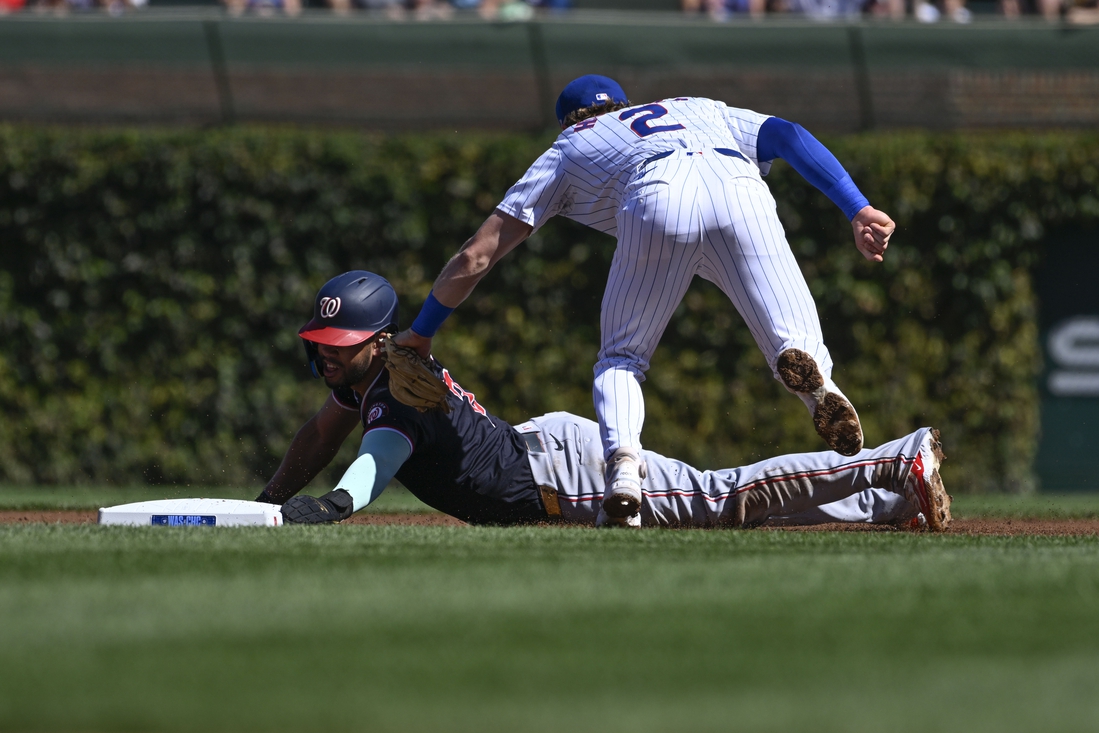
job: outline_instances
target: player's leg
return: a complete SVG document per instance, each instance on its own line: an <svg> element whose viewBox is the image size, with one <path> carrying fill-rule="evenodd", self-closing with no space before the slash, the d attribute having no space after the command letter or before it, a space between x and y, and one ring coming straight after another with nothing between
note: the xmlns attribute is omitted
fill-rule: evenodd
<svg viewBox="0 0 1099 733"><path fill-rule="evenodd" d="M896 526L917 528L921 526L918 517L922 517L917 508L902 496L884 489L868 489L840 500L809 509L795 514L776 516L769 519L766 524L777 526L807 526L831 523L851 523L884 524Z"/></svg>
<svg viewBox="0 0 1099 733"><path fill-rule="evenodd" d="M850 459L829 452L783 455L747 467L705 471L650 451L642 452L650 471L643 482L644 495L638 518L645 526L718 525L753 526L773 517L793 518L799 523L854 521L892 522L919 507L938 519L931 529L944 529L950 523L949 500L937 471L943 458L936 431L926 428ZM599 524L604 490L603 463L598 424L568 413L558 412L531 419L528 424L538 429L541 448L529 454L535 482L555 489L564 521L573 523Z"/></svg>
<svg viewBox="0 0 1099 733"><path fill-rule="evenodd" d="M618 526L638 526L715 525L719 522L723 498L735 494L735 473L701 471L682 462L648 451L641 452L650 471L642 482L644 497L639 513L623 521L606 516L602 509L605 486L600 430L597 423L568 413L558 412L534 418L515 428L522 432L537 428L541 448L529 453L534 479L539 486L551 486L555 489L563 520L572 523Z"/></svg>
<svg viewBox="0 0 1099 733"><path fill-rule="evenodd" d="M795 348L806 352L814 359L825 376L830 376L833 362L824 342L815 303L787 240L778 216L775 202L765 184L753 178L731 176L719 163L712 163L707 182L711 199L705 210L704 259L699 273L719 286L738 310L777 378L776 364L779 354L786 349Z"/></svg>
<svg viewBox="0 0 1099 733"><path fill-rule="evenodd" d="M735 523L738 481L742 479L750 483L760 473L756 467L710 471L701 471L680 461L646 451L643 455L649 468L641 514L643 525L673 526L682 525L707 526ZM902 495L886 489L864 488L842 499L790 513L782 513L768 517L765 523L786 526L799 526L832 523L867 523L919 528L927 523L910 523L920 515L919 509ZM825 460L816 467L833 466L843 459L835 453L823 452L816 455ZM771 468L788 464L789 456L764 463ZM855 478L867 483L867 472L855 473ZM842 475L838 477L851 479L851 474Z"/></svg>
<svg viewBox="0 0 1099 733"><path fill-rule="evenodd" d="M598 424L590 420L564 412L555 412L532 419L516 428L519 432L529 432L533 427L539 435L539 446L528 453L535 482L540 486L551 486L557 493L557 501L564 522L601 525L608 523L608 517L601 516L605 485L603 452ZM628 521L609 523L627 526L639 525L640 517L636 515Z"/></svg>
<svg viewBox="0 0 1099 733"><path fill-rule="evenodd" d="M641 501L640 484L645 470L639 456L644 418L644 400L641 387L653 353L671 317L690 284L700 262L698 219L693 214L697 204L691 183L693 165L674 162L684 170L682 176L667 174L626 200L618 217L618 244L611 266L601 308L601 345L594 371L593 398L607 464L607 490L603 505L613 518L634 514ZM677 181L683 185L671 185L668 181Z"/></svg>
<svg viewBox="0 0 1099 733"><path fill-rule="evenodd" d="M873 449L867 449L852 457L842 457L832 452L795 454L778 457L738 469L735 499L723 506L723 518L734 525L755 527L772 517L795 515L851 496L869 489L883 489L902 496L926 517L929 528L942 532L950 523L950 498L945 492L938 469L943 457L937 431L923 427L916 432Z"/></svg>
<svg viewBox="0 0 1099 733"><path fill-rule="evenodd" d="M713 195L705 227L704 260L699 273L719 286L741 314L777 379L804 402L814 419L816 430L832 449L851 456L862 448L862 431L855 409L831 379L832 359L824 343L815 303L785 236L774 201L766 186L754 178L729 176L728 163L711 161L707 184Z"/></svg>
<svg viewBox="0 0 1099 733"><path fill-rule="evenodd" d="M753 526L772 518L781 518L791 524L816 524L830 522L860 522L893 523L900 518L915 516L918 509L902 495L907 482L915 486L911 468L926 436L930 447L930 432L926 430L848 459L830 451L780 456L745 467L705 471L649 451L642 453L650 470L644 485L644 501L640 512L643 525L675 526L680 525L709 526L716 525Z"/></svg>

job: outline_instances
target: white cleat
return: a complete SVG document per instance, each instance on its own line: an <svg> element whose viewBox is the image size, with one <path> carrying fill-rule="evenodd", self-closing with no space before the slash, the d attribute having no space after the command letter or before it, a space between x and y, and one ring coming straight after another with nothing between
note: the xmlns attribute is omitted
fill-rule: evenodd
<svg viewBox="0 0 1099 733"><path fill-rule="evenodd" d="M605 511L601 508L597 516L596 523L596 527L604 527L637 528L641 528L641 518L639 512L624 518L612 518L607 515Z"/></svg>
<svg viewBox="0 0 1099 733"><path fill-rule="evenodd" d="M904 488L904 495L911 504L919 509L917 518L923 518L927 529L934 532L944 532L952 522L951 509L952 497L946 493L939 471L940 464L945 458L942 449L939 430L931 429L922 443ZM914 530L922 527L913 526Z"/></svg>
<svg viewBox="0 0 1099 733"><path fill-rule="evenodd" d="M645 466L637 452L630 448L618 448L607 463L606 477L607 481L603 499L602 510L609 519L626 519L638 513L642 502L642 493L641 482L646 473Z"/></svg>
<svg viewBox="0 0 1099 733"><path fill-rule="evenodd" d="M833 451L846 456L856 455L863 447L863 433L857 413L850 402L830 379L823 376L812 356L801 350L792 348L785 350L779 355L776 366L780 378L787 388L801 398L809 409L817 432Z"/></svg>

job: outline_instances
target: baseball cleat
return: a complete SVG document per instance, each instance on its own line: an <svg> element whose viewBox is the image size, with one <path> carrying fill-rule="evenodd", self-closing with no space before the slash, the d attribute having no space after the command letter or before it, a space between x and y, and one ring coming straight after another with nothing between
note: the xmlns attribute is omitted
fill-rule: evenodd
<svg viewBox="0 0 1099 733"><path fill-rule="evenodd" d="M822 375L815 360L808 353L798 349L792 348L785 350L779 355L776 366L781 381L804 402L811 412L816 431L833 451L846 456L853 456L863 449L863 433L858 416L853 406L832 381Z"/></svg>
<svg viewBox="0 0 1099 733"><path fill-rule="evenodd" d="M618 448L608 461L606 490L604 494L602 509L610 519L624 519L638 513L642 499L641 481L645 476L645 467L638 454L632 448Z"/></svg>
<svg viewBox="0 0 1099 733"><path fill-rule="evenodd" d="M596 527L600 527L641 528L641 518L639 512L626 517L616 518L609 517L606 513L604 509L600 508L596 521Z"/></svg>
<svg viewBox="0 0 1099 733"><path fill-rule="evenodd" d="M934 532L943 532L948 528L952 520L950 508L953 499L945 490L939 471L940 466L945 457L942 450L939 430L930 428L921 445L904 488L906 499L919 509L919 516L923 517L926 523L926 528Z"/></svg>
<svg viewBox="0 0 1099 733"><path fill-rule="evenodd" d="M907 530L915 532L927 530L928 524L924 514L921 512L917 512L913 515L898 519L891 523L894 528L901 530Z"/></svg>

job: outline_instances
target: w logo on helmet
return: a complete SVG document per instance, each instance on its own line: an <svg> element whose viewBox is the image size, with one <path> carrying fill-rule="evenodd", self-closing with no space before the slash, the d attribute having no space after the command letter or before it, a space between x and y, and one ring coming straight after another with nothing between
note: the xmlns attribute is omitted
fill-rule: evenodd
<svg viewBox="0 0 1099 733"><path fill-rule="evenodd" d="M319 315L323 318L332 318L339 312L342 300L338 297L324 297L320 300L319 307Z"/></svg>

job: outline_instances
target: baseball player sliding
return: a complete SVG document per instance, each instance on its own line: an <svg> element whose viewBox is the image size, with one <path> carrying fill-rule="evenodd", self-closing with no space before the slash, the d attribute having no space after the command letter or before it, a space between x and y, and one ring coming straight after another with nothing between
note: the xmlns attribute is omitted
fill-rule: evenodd
<svg viewBox="0 0 1099 733"><path fill-rule="evenodd" d="M895 225L889 216L871 206L833 155L801 126L704 98L680 97L631 106L620 86L608 77L588 75L567 84L555 107L563 132L509 191L497 208L443 269L413 326L393 339L427 357L435 330L499 260L555 215L562 215L618 238L601 309L601 340L592 392L608 474L603 508L610 519L629 523L644 506L645 454L640 446L645 406L640 385L661 336L695 274L721 287L742 316L776 377L808 406L818 433L833 451L856 457L864 445L862 429L854 407L831 379L832 361L823 339L814 301L785 238L773 198L762 179L776 158L782 158L841 208L852 224L856 247L869 260L881 262Z"/></svg>
<svg viewBox="0 0 1099 733"><path fill-rule="evenodd" d="M543 521L602 524L605 463L597 424L567 413L551 413L514 427L490 413L434 359L428 359L430 369L447 388L445 406L421 411L393 397L385 336L397 332L397 294L383 277L364 271L351 271L329 281L316 296L314 317L299 331L314 372L333 390L321 409L298 431L279 468L257 500L281 505L287 523L339 522L374 501L394 476L425 504L469 523L505 525ZM891 523L942 530L950 524L950 500L937 470L943 457L936 430L926 427L900 439L848 457L829 451L782 456L745 467L706 472L646 450L638 455L648 466L638 510L623 525L685 525L751 527L773 518L799 523L838 521ZM320 497L295 496L334 456L347 436L361 423L364 431L358 456L332 491Z"/></svg>

